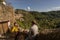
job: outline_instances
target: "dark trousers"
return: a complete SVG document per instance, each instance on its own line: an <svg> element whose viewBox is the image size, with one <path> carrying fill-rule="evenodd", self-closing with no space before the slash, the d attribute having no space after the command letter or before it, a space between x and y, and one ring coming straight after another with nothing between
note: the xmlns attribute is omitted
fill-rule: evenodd
<svg viewBox="0 0 60 40"><path fill-rule="evenodd" d="M15 40L18 40L19 38L20 32L17 32L15 36Z"/></svg>

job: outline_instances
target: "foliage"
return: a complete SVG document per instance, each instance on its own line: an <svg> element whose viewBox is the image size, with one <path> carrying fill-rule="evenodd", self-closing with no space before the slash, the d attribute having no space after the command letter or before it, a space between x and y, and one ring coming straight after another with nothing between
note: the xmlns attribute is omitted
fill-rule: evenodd
<svg viewBox="0 0 60 40"><path fill-rule="evenodd" d="M39 28L50 28L48 29L53 28L58 28L58 26L60 22L60 11L54 11L46 12L42 12L30 11L29 12L27 11L18 9L17 11L16 9L16 13L20 13L24 15L24 23L26 27L26 28L31 26L31 22L32 20L36 20L38 24Z"/></svg>
<svg viewBox="0 0 60 40"><path fill-rule="evenodd" d="M28 12L29 11L21 10L17 9L15 13L17 14L21 13L19 14L23 14L24 18L23 16L24 20L25 21L20 22L22 21L18 21L19 23L19 25L24 25L21 27L28 28L31 26L31 21L35 19L34 18L33 15Z"/></svg>

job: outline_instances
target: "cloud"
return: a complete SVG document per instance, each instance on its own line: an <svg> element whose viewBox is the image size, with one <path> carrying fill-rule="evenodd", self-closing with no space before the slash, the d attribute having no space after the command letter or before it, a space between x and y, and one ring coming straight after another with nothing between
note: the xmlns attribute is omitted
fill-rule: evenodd
<svg viewBox="0 0 60 40"><path fill-rule="evenodd" d="M53 11L60 10L60 6L58 7L53 7L46 10L47 11Z"/></svg>
<svg viewBox="0 0 60 40"><path fill-rule="evenodd" d="M27 8L29 11L31 9L29 5Z"/></svg>

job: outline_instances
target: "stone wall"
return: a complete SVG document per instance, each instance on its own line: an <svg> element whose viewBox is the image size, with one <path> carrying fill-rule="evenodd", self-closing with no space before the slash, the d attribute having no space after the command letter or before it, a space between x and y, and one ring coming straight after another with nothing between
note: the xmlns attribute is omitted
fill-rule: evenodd
<svg viewBox="0 0 60 40"><path fill-rule="evenodd" d="M14 14L15 16L15 11L13 7L6 5L0 4L0 34L6 33L8 29L8 22L4 22L6 21L10 21L11 25L14 26L15 18ZM4 29L4 33L3 31ZM3 23L2 24L2 22L3 22ZM3 27L3 28L2 29L2 27Z"/></svg>
<svg viewBox="0 0 60 40"><path fill-rule="evenodd" d="M1 4L0 5L0 21L9 20L10 20L10 21L12 24L12 26L14 22L15 20L14 14L15 16L14 12L15 14L13 7Z"/></svg>

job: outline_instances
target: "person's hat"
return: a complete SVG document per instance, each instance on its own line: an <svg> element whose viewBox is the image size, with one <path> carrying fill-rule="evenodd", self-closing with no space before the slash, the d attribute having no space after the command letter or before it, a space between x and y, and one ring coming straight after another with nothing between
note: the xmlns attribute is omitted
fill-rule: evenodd
<svg viewBox="0 0 60 40"><path fill-rule="evenodd" d="M34 24L38 23L34 20L31 22Z"/></svg>
<svg viewBox="0 0 60 40"><path fill-rule="evenodd" d="M17 26L18 25L16 22L13 24Z"/></svg>

